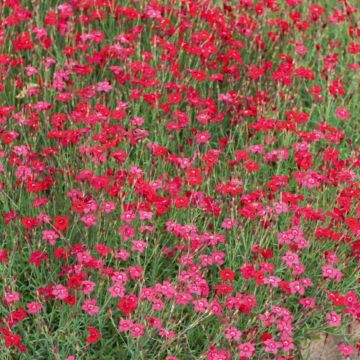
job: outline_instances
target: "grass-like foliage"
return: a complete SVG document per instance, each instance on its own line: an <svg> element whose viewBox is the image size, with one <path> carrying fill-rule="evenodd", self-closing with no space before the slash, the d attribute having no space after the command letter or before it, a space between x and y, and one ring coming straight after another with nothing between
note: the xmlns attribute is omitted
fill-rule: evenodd
<svg viewBox="0 0 360 360"><path fill-rule="evenodd" d="M360 36L358 3L354 0L237 0L231 1L187 0L132 1L124 0L0 0L0 360L187 360L302 359L302 347L309 339L322 335L338 335L338 356L359 358L360 344L349 327L360 319L359 272L360 246L360 216L359 155L360 123L359 70Z"/></svg>

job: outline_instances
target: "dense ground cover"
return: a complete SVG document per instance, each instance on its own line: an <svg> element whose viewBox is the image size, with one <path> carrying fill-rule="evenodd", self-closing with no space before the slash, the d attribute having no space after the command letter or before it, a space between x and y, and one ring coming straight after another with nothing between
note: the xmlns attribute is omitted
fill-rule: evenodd
<svg viewBox="0 0 360 360"><path fill-rule="evenodd" d="M360 319L359 278L360 241L359 134L359 34L357 1L320 0L316 3L303 0L177 1L55 0L33 1L5 0L0 2L0 199L1 203L0 284L0 359L164 359L169 360L300 359L302 343L321 334L340 334L342 339L336 350L344 357L359 358L360 346L348 326Z"/></svg>

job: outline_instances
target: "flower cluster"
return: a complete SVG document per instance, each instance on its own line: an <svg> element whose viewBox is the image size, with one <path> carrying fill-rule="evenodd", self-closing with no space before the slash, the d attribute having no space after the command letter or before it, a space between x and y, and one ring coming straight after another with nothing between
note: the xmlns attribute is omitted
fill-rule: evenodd
<svg viewBox="0 0 360 360"><path fill-rule="evenodd" d="M56 359L163 359L167 360L300 359L303 344L311 335L323 332L339 335L338 352L343 358L360 356L360 344L350 329L360 321L360 222L359 149L357 119L360 34L356 1L252 0L153 0L149 1L81 0L42 1L6 0L0 2L0 248L0 359L46 359L51 352Z"/></svg>

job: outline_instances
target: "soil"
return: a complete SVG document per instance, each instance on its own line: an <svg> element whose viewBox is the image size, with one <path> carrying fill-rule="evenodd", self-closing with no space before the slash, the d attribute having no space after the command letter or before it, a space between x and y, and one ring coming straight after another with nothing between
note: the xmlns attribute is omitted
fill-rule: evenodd
<svg viewBox="0 0 360 360"><path fill-rule="evenodd" d="M301 353L304 360L342 360L343 358L339 352L337 348L338 344L342 342L346 342L344 336L325 335L321 335L318 339L309 341L308 343L304 345ZM356 323L354 322L351 326L349 330L349 334L348 338L350 338L358 342L360 338L360 323ZM356 360L360 360L360 356L356 356L347 359Z"/></svg>

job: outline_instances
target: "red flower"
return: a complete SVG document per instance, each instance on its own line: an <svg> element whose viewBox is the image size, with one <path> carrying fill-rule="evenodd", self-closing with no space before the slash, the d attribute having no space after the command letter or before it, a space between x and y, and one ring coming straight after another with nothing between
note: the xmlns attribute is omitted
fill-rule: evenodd
<svg viewBox="0 0 360 360"><path fill-rule="evenodd" d="M40 266L41 262L47 259L48 257L48 255L47 254L42 252L41 250L37 250L37 251L31 253L31 257L28 260L29 263L34 263L36 267Z"/></svg>
<svg viewBox="0 0 360 360"><path fill-rule="evenodd" d="M5 220L5 224L7 225L8 224L13 220L19 217L19 215L13 210L12 209L9 213L5 213L2 215Z"/></svg>
<svg viewBox="0 0 360 360"><path fill-rule="evenodd" d="M102 336L100 332L95 328L91 327L88 328L89 335L86 339L87 342L90 343L94 343L98 342L101 338Z"/></svg>
<svg viewBox="0 0 360 360"><path fill-rule="evenodd" d="M122 298L121 299L118 305L118 309L122 311L125 315L127 315L133 312L137 307L138 302L138 298L134 295L130 294L132 295L126 295Z"/></svg>
<svg viewBox="0 0 360 360"><path fill-rule="evenodd" d="M10 328L17 324L19 322L28 317L28 316L25 311L21 308L18 309L11 312L7 319L8 324Z"/></svg>
<svg viewBox="0 0 360 360"><path fill-rule="evenodd" d="M222 281L233 281L235 277L235 272L228 268L221 270L220 271L220 276Z"/></svg>
<svg viewBox="0 0 360 360"><path fill-rule="evenodd" d="M23 32L25 33L21 34L18 35L16 40L12 40L12 43L14 47L14 51L27 50L32 49L32 48L34 44L31 40L29 32Z"/></svg>
<svg viewBox="0 0 360 360"><path fill-rule="evenodd" d="M8 347L15 346L17 347L21 345L21 339L19 335L14 334L10 332L8 332L4 334L5 343L6 344L4 345Z"/></svg>
<svg viewBox="0 0 360 360"><path fill-rule="evenodd" d="M5 249L4 250L0 250L0 262L4 262L5 263L9 261L8 256L9 251Z"/></svg>
<svg viewBox="0 0 360 360"><path fill-rule="evenodd" d="M55 220L54 225L57 230L64 232L66 231L69 225L69 221L67 216L55 216Z"/></svg>
<svg viewBox="0 0 360 360"><path fill-rule="evenodd" d="M24 226L26 230L30 230L40 225L41 223L40 221L35 218L33 218L26 216L21 220L23 225Z"/></svg>
<svg viewBox="0 0 360 360"><path fill-rule="evenodd" d="M224 284L215 285L214 288L216 289L216 293L217 295L226 294L232 293L234 291L234 287L230 285L226 284L228 283L222 283Z"/></svg>

